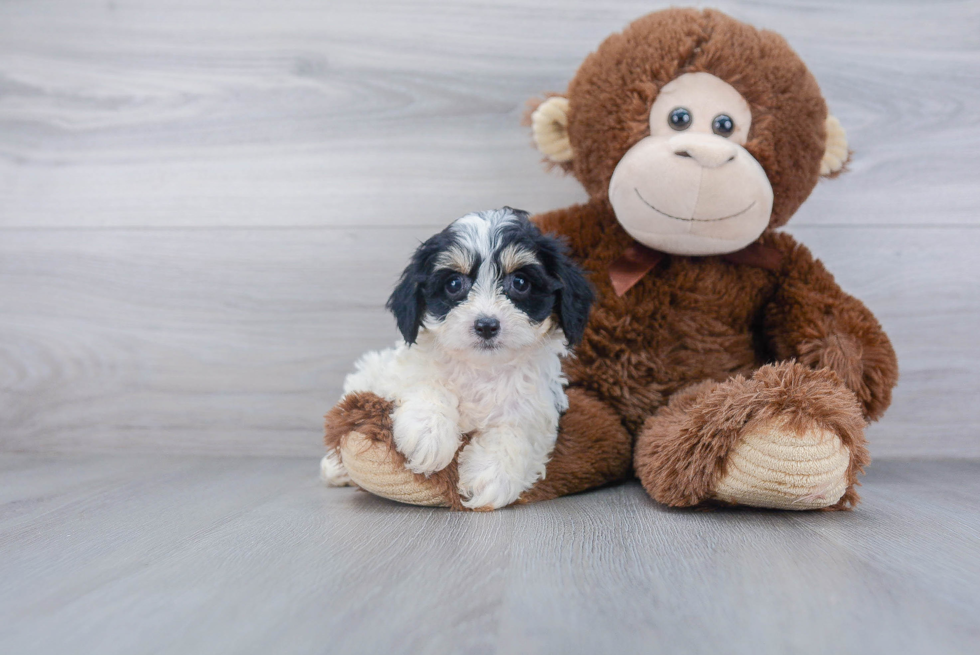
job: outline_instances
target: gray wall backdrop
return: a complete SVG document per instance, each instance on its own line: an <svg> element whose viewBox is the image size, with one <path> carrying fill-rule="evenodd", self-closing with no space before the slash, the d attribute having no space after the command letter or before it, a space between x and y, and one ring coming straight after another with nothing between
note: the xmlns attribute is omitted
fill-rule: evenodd
<svg viewBox="0 0 980 655"><path fill-rule="evenodd" d="M11 451L114 451L318 455L322 415L338 397L342 377L362 350L388 345L397 334L382 304L415 243L466 211L509 204L536 212L580 202L585 195L572 179L545 173L520 121L525 99L546 90L562 91L583 57L607 35L662 3L551 0L484 2L261 0L250 2L9 0L0 4L0 449ZM980 311L980 3L974 2L716 2L739 19L781 32L809 63L856 153L849 174L821 184L787 229L822 258L844 288L863 299L882 320L899 353L903 376L888 417L870 430L873 455L891 457L980 456L980 348L975 337Z"/></svg>

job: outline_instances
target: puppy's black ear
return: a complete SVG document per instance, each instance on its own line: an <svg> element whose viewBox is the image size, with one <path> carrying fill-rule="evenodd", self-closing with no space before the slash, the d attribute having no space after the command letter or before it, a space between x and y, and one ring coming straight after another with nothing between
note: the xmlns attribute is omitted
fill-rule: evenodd
<svg viewBox="0 0 980 655"><path fill-rule="evenodd" d="M422 327L426 308L424 285L428 279L434 258L455 241L449 227L420 244L414 253L409 264L402 274L398 284L386 303L386 307L395 316L397 326L407 344L414 344Z"/></svg>
<svg viewBox="0 0 980 655"><path fill-rule="evenodd" d="M415 344L421 326L425 308L424 296L422 292L420 276L415 272L414 262L404 271L399 282L386 303L386 307L395 316L397 326L407 344Z"/></svg>
<svg viewBox="0 0 980 655"><path fill-rule="evenodd" d="M415 344L422 323L425 311L425 300L423 290L428 262L432 252L434 238L431 238L417 248L394 290L386 303L386 307L395 317L397 326L407 344Z"/></svg>
<svg viewBox="0 0 980 655"><path fill-rule="evenodd" d="M560 258L557 276L561 281L562 287L559 292L559 321L570 346L576 345L582 340L589 315L594 299L594 292L582 269L563 253Z"/></svg>
<svg viewBox="0 0 980 655"><path fill-rule="evenodd" d="M583 337L592 304L594 300L594 292L583 271L567 254L567 248L563 242L552 236L540 235L536 240L539 253L542 257L549 274L559 282L555 291L557 297L556 312L559 323L570 346L577 345Z"/></svg>

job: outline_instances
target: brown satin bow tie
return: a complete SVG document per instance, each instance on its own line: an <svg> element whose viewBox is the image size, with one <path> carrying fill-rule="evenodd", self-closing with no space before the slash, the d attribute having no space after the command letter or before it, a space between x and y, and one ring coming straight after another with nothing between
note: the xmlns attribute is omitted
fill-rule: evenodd
<svg viewBox="0 0 980 655"><path fill-rule="evenodd" d="M614 290L617 296L622 296L637 283L665 257L666 253L649 248L635 241L620 257L609 266L608 272ZM747 265L771 271L778 271L784 255L779 249L764 245L757 241L738 251L717 256L722 260L735 264Z"/></svg>

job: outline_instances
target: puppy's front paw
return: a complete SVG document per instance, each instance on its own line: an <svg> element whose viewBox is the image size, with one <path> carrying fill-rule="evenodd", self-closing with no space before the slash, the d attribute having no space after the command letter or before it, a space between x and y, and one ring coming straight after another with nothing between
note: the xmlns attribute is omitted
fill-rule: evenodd
<svg viewBox="0 0 980 655"><path fill-rule="evenodd" d="M461 441L454 409L449 412L440 403L416 402L406 401L392 413L394 442L397 450L405 456L408 468L413 472L426 475L443 469L451 463L459 447Z"/></svg>
<svg viewBox="0 0 980 655"><path fill-rule="evenodd" d="M330 452L322 458L320 465L320 478L322 482L328 486L348 486L352 484L351 480L346 469L342 463L339 456L336 452Z"/></svg>
<svg viewBox="0 0 980 655"><path fill-rule="evenodd" d="M513 480L495 463L482 462L482 465L472 459L465 460L461 455L458 490L462 499L463 506L469 509L479 511L485 511L497 509L507 506L515 502L523 491L522 487Z"/></svg>

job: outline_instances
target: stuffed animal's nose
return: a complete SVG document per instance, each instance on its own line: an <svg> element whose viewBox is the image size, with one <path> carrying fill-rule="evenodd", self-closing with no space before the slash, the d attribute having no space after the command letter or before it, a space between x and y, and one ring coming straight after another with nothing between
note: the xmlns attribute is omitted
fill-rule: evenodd
<svg viewBox="0 0 980 655"><path fill-rule="evenodd" d="M499 333L500 327L500 323L498 319L484 316L477 319L474 324L474 329L481 338L487 340L491 339Z"/></svg>
<svg viewBox="0 0 980 655"><path fill-rule="evenodd" d="M682 157L689 157L693 159L704 168L716 168L735 159L737 150L734 144L720 136L701 134L685 134L675 136L670 139L669 145L672 152L676 155Z"/></svg>

